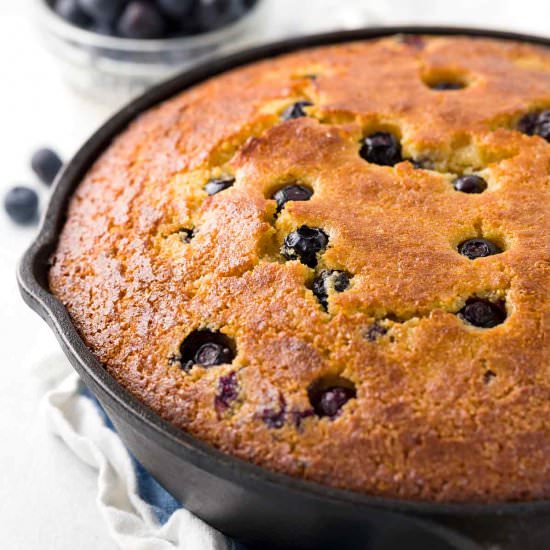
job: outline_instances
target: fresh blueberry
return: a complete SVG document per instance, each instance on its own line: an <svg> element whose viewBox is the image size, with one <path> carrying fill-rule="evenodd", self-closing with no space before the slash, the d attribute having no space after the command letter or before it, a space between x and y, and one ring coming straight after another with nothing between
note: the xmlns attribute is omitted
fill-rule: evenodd
<svg viewBox="0 0 550 550"><path fill-rule="evenodd" d="M475 238L473 239L469 239L459 244L458 248L458 252L472 260L478 258L501 253L503 250L491 241L481 238Z"/></svg>
<svg viewBox="0 0 550 550"><path fill-rule="evenodd" d="M47 148L43 148L36 151L31 158L31 166L33 170L42 182L48 185L52 184L63 165L62 161L58 154L52 150Z"/></svg>
<svg viewBox="0 0 550 550"><path fill-rule="evenodd" d="M91 18L96 22L107 23L112 23L121 12L126 2L125 0L77 0L77 2L82 11L86 13Z"/></svg>
<svg viewBox="0 0 550 550"><path fill-rule="evenodd" d="M205 190L208 195L213 195L218 193L234 185L235 179L234 177L224 177L226 178L211 179L205 186Z"/></svg>
<svg viewBox="0 0 550 550"><path fill-rule="evenodd" d="M461 318L466 322L474 326L482 328L491 328L500 324L506 319L506 311L503 301L493 302L485 299L477 298L472 298L467 301L465 306L458 313Z"/></svg>
<svg viewBox="0 0 550 550"><path fill-rule="evenodd" d="M312 268L317 265L317 254L325 250L329 240L327 235L321 228L311 228L303 224L296 230L288 234L285 239L281 252L284 257L289 260L299 259L304 264Z"/></svg>
<svg viewBox="0 0 550 550"><path fill-rule="evenodd" d="M189 371L195 365L200 365L204 367L209 367L222 364L227 364L231 363L235 356L235 348L233 340L224 334L219 332L214 332L206 329L193 332L185 338L180 347L180 363L184 371Z"/></svg>
<svg viewBox="0 0 550 550"><path fill-rule="evenodd" d="M537 135L543 137L545 140L550 141L550 109L537 112L528 113L522 117L518 123L518 128L520 131L529 135Z"/></svg>
<svg viewBox="0 0 550 550"><path fill-rule="evenodd" d="M434 90L443 91L459 90L465 88L464 84L459 82L446 81L442 81L430 85L430 88Z"/></svg>
<svg viewBox="0 0 550 550"><path fill-rule="evenodd" d="M380 165L392 166L402 161L401 150L401 146L398 140L393 134L385 132L376 132L363 139L360 150L360 156L368 162Z"/></svg>
<svg viewBox="0 0 550 550"><path fill-rule="evenodd" d="M125 8L120 17L117 24L117 32L121 37L137 39L149 39L160 38L164 35L166 26L165 21L160 12L154 5L141 0L132 0Z"/></svg>
<svg viewBox="0 0 550 550"><path fill-rule="evenodd" d="M299 184L292 184L286 186L274 193L273 198L277 203L277 211L280 212L288 201L306 201L310 199L313 193L313 191L309 188Z"/></svg>
<svg viewBox="0 0 550 550"><path fill-rule="evenodd" d="M349 273L343 271L333 270L324 270L314 279L312 289L314 294L318 299L322 306L326 310L328 306L328 295L330 289L336 292L342 292L349 287L351 277Z"/></svg>
<svg viewBox="0 0 550 550"><path fill-rule="evenodd" d="M203 32L207 32L216 30L227 24L230 20L230 16L231 0L199 0L199 1L195 8L194 13L199 27Z"/></svg>
<svg viewBox="0 0 550 550"><path fill-rule="evenodd" d="M92 24L92 20L80 7L77 0L57 0L54 7L54 11L65 20L70 23L79 27L86 28Z"/></svg>
<svg viewBox="0 0 550 550"><path fill-rule="evenodd" d="M13 221L19 224L27 224L36 220L38 211L38 196L36 192L28 187L20 186L16 186L8 191L4 199L4 206L7 213Z"/></svg>
<svg viewBox="0 0 550 550"><path fill-rule="evenodd" d="M336 382L335 384L327 386L322 381L314 384L308 389L308 394L311 405L316 415L320 417L326 417L333 419L339 415L343 406L351 399L356 398L356 391L354 386L351 382L347 381L343 384Z"/></svg>
<svg viewBox="0 0 550 550"><path fill-rule="evenodd" d="M228 22L232 22L235 21L243 16L249 8L245 4L244 0L230 0L229 5L227 17L228 17Z"/></svg>
<svg viewBox="0 0 550 550"><path fill-rule="evenodd" d="M181 18L188 14L191 10L193 8L194 0L156 0L157 5L162 11L166 15L175 19Z"/></svg>
<svg viewBox="0 0 550 550"><path fill-rule="evenodd" d="M305 101L299 101L291 105L285 109L281 116L282 121L286 121L298 118L307 116L307 114L304 109L304 108L312 105L312 103L304 100Z"/></svg>
<svg viewBox="0 0 550 550"><path fill-rule="evenodd" d="M219 416L230 407L231 402L238 398L239 390L239 386L237 376L235 372L221 377L218 381L218 386L216 395L214 399L214 406Z"/></svg>
<svg viewBox="0 0 550 550"><path fill-rule="evenodd" d="M115 31L112 24L107 22L102 22L98 21L98 22L93 23L89 30L98 34L106 36L115 36Z"/></svg>
<svg viewBox="0 0 550 550"><path fill-rule="evenodd" d="M475 175L465 175L461 176L454 180L453 185L455 190L465 193L472 194L478 194L483 192L487 187L487 183L482 177Z"/></svg>

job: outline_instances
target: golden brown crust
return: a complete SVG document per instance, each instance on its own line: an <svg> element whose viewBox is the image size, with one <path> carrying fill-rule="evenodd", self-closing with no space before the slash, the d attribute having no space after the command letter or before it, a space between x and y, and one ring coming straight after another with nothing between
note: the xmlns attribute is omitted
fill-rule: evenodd
<svg viewBox="0 0 550 550"><path fill-rule="evenodd" d="M140 117L100 158L74 195L50 273L51 288L67 307L83 338L118 381L164 418L229 453L285 473L367 493L412 499L484 501L550 498L550 218L550 144L513 130L519 117L527 111L550 107L550 51L532 46L486 39L425 37L421 41L392 38L303 51L235 70L189 90ZM317 268L342 269L354 275L347 291L330 294L327 313L310 290L315 270L279 255L284 236L301 225L323 228L330 240ZM168 358L178 357L180 344L193 330L220 330L236 340L237 356L230 365L184 370ZM408 161L389 167L367 163L358 155L360 138L382 129L400 136L404 158L428 159L433 170L417 170ZM342 376L354 383L357 394L333 420L312 415L307 387L326 376ZM488 330L467 326L456 314L471 295L505 299L508 315L504 323ZM310 201L288 203L277 217L271 194L285 182L301 180L315 191ZM504 253L472 261L456 252L458 242L481 235L501 244ZM470 172L481 174L490 185L483 194L454 192L452 175ZM234 373L239 396L222 409L214 405L221 377ZM203 190L207 179L225 174L236 176L235 186L210 197ZM313 102L306 117L280 122L283 108L302 98ZM425 85L436 78L458 78L469 85L463 90L440 92ZM195 228L195 238L185 244L178 230ZM368 338L375 322L388 332ZM266 423L266 410L279 421Z"/></svg>

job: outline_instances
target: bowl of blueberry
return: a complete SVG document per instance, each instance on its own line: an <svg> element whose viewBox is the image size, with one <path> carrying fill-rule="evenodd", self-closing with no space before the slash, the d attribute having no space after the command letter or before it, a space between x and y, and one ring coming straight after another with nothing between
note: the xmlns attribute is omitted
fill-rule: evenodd
<svg viewBox="0 0 550 550"><path fill-rule="evenodd" d="M151 85L211 55L227 52L252 43L260 36L263 20L263 0L34 0L37 22L49 48L59 60L64 76L73 86L89 95L110 102L127 99L138 94Z"/></svg>

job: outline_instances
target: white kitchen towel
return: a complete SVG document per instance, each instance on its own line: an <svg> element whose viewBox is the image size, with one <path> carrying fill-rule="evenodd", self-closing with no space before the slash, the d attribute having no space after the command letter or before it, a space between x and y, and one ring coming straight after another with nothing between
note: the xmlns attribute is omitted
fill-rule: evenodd
<svg viewBox="0 0 550 550"><path fill-rule="evenodd" d="M95 470L97 477L97 504L113 538L119 547L125 550L235 550L244 548L212 528L186 510L149 475L125 447L99 404L70 367L66 358L60 354L44 362L35 372L48 373L49 380L41 380L55 386L43 398L42 408L54 433L59 436L76 456Z"/></svg>

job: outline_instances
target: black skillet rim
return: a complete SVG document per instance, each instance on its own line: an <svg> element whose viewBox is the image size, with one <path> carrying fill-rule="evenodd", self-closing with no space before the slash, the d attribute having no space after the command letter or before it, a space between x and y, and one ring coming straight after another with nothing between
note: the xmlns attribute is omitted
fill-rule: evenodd
<svg viewBox="0 0 550 550"><path fill-rule="evenodd" d="M550 39L538 36L479 28L424 26L392 26L367 28L318 34L283 40L247 49L216 59L209 59L169 80L155 86L117 112L88 139L59 176L38 234L23 256L17 271L18 281L21 292L28 305L46 320L62 344L78 362L77 371L117 405L129 422L140 424L159 444L212 475L228 480L247 488L258 489L258 483L307 498L356 507L376 508L394 512L444 516L478 516L491 517L550 512L550 500L520 501L488 503L457 503L395 499L368 495L343 489L337 489L272 471L221 452L212 446L173 426L149 409L115 381L87 347L77 332L64 306L47 289L48 257L55 247L65 219L65 211L71 195L91 165L125 127L141 113L182 91L220 73L253 62L306 48L359 40L365 40L398 34L421 35L457 35L518 41L550 47Z"/></svg>

